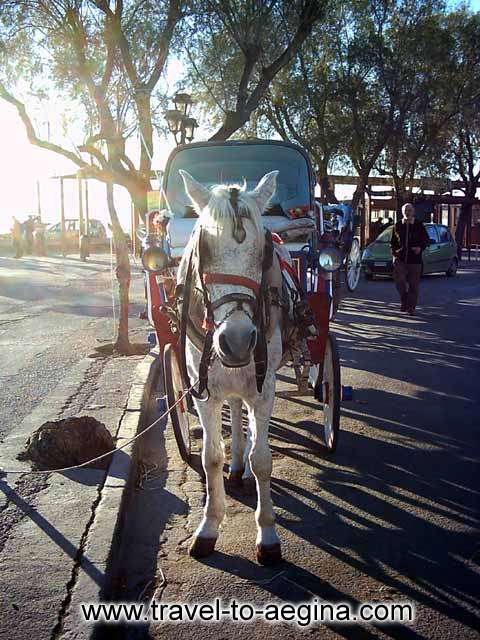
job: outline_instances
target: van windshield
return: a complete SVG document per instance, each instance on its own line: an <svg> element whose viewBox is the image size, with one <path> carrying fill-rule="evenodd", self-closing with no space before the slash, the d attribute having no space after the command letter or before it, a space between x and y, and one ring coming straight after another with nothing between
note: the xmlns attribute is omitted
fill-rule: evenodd
<svg viewBox="0 0 480 640"><path fill-rule="evenodd" d="M242 184L246 181L248 189L253 189L265 174L274 170L279 170L276 190L270 201L267 213L278 215L284 214L289 207L310 206L310 180L308 166L304 156L294 148L268 144L252 144L250 145L235 145L195 147L179 151L172 160L164 185L169 206L175 217L191 217L195 215L186 192L178 169L187 170L195 179L209 188L219 184Z"/></svg>

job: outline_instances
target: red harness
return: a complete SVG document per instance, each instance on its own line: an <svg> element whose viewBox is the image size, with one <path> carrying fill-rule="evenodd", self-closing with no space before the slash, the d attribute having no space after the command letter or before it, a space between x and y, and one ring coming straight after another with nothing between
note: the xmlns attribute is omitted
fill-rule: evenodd
<svg viewBox="0 0 480 640"><path fill-rule="evenodd" d="M253 291L257 297L260 293L260 284L249 278L242 276L230 274L212 273L208 272L204 274L204 281L205 285L211 284L226 285L233 285L245 287Z"/></svg>

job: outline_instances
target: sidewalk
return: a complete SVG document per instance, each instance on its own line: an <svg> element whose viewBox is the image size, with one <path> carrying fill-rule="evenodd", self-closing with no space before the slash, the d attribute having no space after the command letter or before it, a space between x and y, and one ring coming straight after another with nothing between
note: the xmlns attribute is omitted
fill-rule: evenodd
<svg viewBox="0 0 480 640"><path fill-rule="evenodd" d="M127 449L114 455L109 471L85 469L67 473L36 476L9 474L0 478L0 638L7 640L53 640L71 632L68 627L69 604L76 589L83 588L85 597L98 597L105 585L107 562L128 477L131 452ZM15 460L30 434L44 422L71 416L91 415L104 423L119 444L135 434L140 423L142 394L149 381L149 372L157 360L153 355L144 357L86 358L64 374L65 378L54 390L3 442L0 449L0 469L30 469L29 464Z"/></svg>

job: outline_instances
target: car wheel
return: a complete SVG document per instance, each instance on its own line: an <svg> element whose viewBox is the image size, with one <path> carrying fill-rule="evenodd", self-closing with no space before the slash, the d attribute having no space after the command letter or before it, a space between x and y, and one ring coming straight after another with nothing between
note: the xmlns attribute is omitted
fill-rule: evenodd
<svg viewBox="0 0 480 640"><path fill-rule="evenodd" d="M375 280L374 279L374 274L372 273L365 273L365 276L366 280L371 281Z"/></svg>
<svg viewBox="0 0 480 640"><path fill-rule="evenodd" d="M446 272L446 276L449 277L454 277L456 274L458 266L458 258L454 257L451 264L449 268Z"/></svg>

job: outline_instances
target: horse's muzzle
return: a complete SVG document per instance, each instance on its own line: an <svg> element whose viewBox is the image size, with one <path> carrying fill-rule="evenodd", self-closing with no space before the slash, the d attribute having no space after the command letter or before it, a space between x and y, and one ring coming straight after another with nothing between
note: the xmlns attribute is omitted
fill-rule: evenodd
<svg viewBox="0 0 480 640"><path fill-rule="evenodd" d="M219 329L217 346L218 355L223 365L230 368L238 368L246 366L251 363L251 356L256 345L257 339L257 329L253 326L242 328L225 325Z"/></svg>

